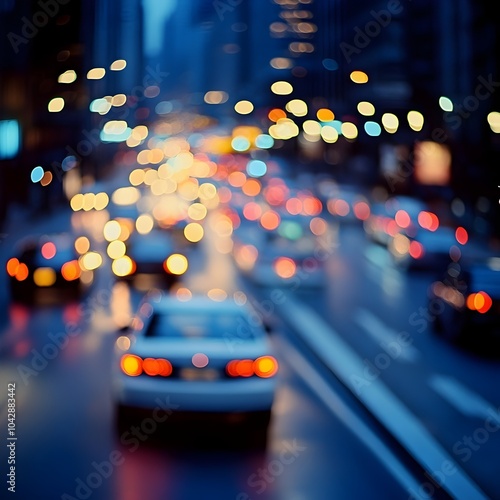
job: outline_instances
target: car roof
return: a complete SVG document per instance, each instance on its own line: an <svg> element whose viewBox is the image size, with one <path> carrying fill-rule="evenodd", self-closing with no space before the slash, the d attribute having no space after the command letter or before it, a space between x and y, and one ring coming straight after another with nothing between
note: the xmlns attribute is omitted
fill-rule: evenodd
<svg viewBox="0 0 500 500"><path fill-rule="evenodd" d="M199 312L215 314L248 314L250 310L249 306L239 304L234 300L229 298L221 301L215 301L204 295L196 295L188 300L181 300L173 295L162 295L159 300L155 299L149 301L153 308L153 311L160 314L167 314L171 312L189 314L195 312Z"/></svg>

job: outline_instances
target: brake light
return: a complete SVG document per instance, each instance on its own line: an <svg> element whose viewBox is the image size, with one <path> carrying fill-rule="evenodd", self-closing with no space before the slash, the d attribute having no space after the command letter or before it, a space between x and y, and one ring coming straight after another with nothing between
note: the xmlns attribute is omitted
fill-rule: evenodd
<svg viewBox="0 0 500 500"><path fill-rule="evenodd" d="M471 293L467 298L466 304L469 309L473 311L476 311L482 314L486 313L491 307L493 302L490 296L484 291L481 291L476 293Z"/></svg>
<svg viewBox="0 0 500 500"><path fill-rule="evenodd" d="M361 201L359 201L354 204L353 209L355 215L358 219L363 221L368 219L370 215L370 207L367 202Z"/></svg>
<svg viewBox="0 0 500 500"><path fill-rule="evenodd" d="M462 227L458 227L455 232L455 236L457 241L462 245L466 244L468 240L468 233L466 229Z"/></svg>
<svg viewBox="0 0 500 500"><path fill-rule="evenodd" d="M230 361L226 366L226 371L229 376L234 377L244 377L246 378L255 375L261 378L269 378L275 375L278 370L278 364L275 358L271 356L262 356L255 360L247 359Z"/></svg>
<svg viewBox="0 0 500 500"><path fill-rule="evenodd" d="M142 368L147 375L154 376L167 376L171 375L172 371L172 367L171 363L167 360L162 358L157 359L151 358L145 358L142 364Z"/></svg>
<svg viewBox="0 0 500 500"><path fill-rule="evenodd" d="M253 375L254 374L253 365L253 361L249 359L246 359L239 361L236 367L236 372L238 376L245 377L249 377Z"/></svg>
<svg viewBox="0 0 500 500"><path fill-rule="evenodd" d="M253 364L253 370L256 375L262 378L269 378L273 376L277 373L278 369L278 364L275 358L271 356L263 356L256 359Z"/></svg>
<svg viewBox="0 0 500 500"><path fill-rule="evenodd" d="M401 209L396 212L395 216L395 220L398 226L402 228L407 228L411 225L411 220L409 215L406 211Z"/></svg>
<svg viewBox="0 0 500 500"><path fill-rule="evenodd" d="M16 276L20 266L20 261L16 258L13 258L9 259L6 265L6 269L8 274L12 277Z"/></svg>
<svg viewBox="0 0 500 500"><path fill-rule="evenodd" d="M120 367L125 374L129 376L138 376L144 373L150 376L160 376L167 377L171 375L173 371L171 363L167 360L162 358L147 358L143 359L136 355L130 354L126 354L122 356L120 363Z"/></svg>
<svg viewBox="0 0 500 500"><path fill-rule="evenodd" d="M280 277L285 279L293 277L295 275L297 266L293 260L287 257L280 257L274 261L273 265L275 273Z"/></svg>
<svg viewBox="0 0 500 500"><path fill-rule="evenodd" d="M9 276L14 277L19 281L23 281L28 278L29 272L28 268L26 264L22 263L16 258L12 258L7 262L6 269Z"/></svg>
<svg viewBox="0 0 500 500"><path fill-rule="evenodd" d="M424 248L422 244L420 242L416 241L412 241L409 248L409 252L412 258L417 259L422 258L424 254Z"/></svg>
<svg viewBox="0 0 500 500"><path fill-rule="evenodd" d="M61 273L64 279L68 281L73 281L79 278L81 274L81 269L79 264L77 260L73 260L65 263L61 268Z"/></svg>
<svg viewBox="0 0 500 500"><path fill-rule="evenodd" d="M129 354L124 354L121 359L120 366L122 370L126 375L133 376L138 376L142 374L143 370L143 360L139 357L135 355Z"/></svg>

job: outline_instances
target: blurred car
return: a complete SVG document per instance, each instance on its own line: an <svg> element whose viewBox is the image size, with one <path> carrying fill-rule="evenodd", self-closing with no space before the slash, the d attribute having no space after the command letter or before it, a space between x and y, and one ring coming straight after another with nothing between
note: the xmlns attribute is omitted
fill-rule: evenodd
<svg viewBox="0 0 500 500"><path fill-rule="evenodd" d="M329 213L336 219L340 221L355 223L361 223L370 217L370 205L368 197L362 191L359 187L347 185L336 185L328 194L326 201L326 206Z"/></svg>
<svg viewBox="0 0 500 500"><path fill-rule="evenodd" d="M12 301L28 302L51 299L62 301L69 298L74 299L79 297L84 288L81 278L82 272L74 245L74 239L70 233L58 233L26 238L19 241L15 246L15 254L6 262L6 269L9 280L11 297Z"/></svg>
<svg viewBox="0 0 500 500"><path fill-rule="evenodd" d="M139 283L141 279L148 282L150 288L157 286L168 289L175 285L186 272L188 268L188 260L185 255L176 251L172 235L167 230L159 229L154 229L144 235L137 232L132 233L123 245L119 245L116 256L109 249L110 257L115 257L112 264L112 270L118 278L131 281L133 285Z"/></svg>
<svg viewBox="0 0 500 500"><path fill-rule="evenodd" d="M458 246L455 228L442 226L433 231L422 229L417 230L412 237L407 236L404 232L397 232L391 239L389 245L389 249L397 266L404 269L411 270L419 270L440 271L445 268L448 264L460 257L461 252Z"/></svg>
<svg viewBox="0 0 500 500"><path fill-rule="evenodd" d="M434 317L433 326L436 333L452 341L468 338L475 341L489 341L493 339L500 340L500 256L472 258L450 267L443 280L434 282L431 286L429 292L429 309Z"/></svg>
<svg viewBox="0 0 500 500"><path fill-rule="evenodd" d="M418 218L420 213L427 213L428 208L425 202L408 196L393 196L384 202L377 202L371 204L369 216L365 219L363 224L367 237L372 241L383 246L388 246L396 234L401 232L402 229L411 234L412 230L418 228Z"/></svg>
<svg viewBox="0 0 500 500"><path fill-rule="evenodd" d="M215 301L205 296L195 296L183 301L172 295L153 298L149 294L140 306L127 336L121 336L116 340L113 389L119 423L135 411L143 409L155 409L159 399L168 401L184 415L210 417L229 422L241 420L261 424L266 430L269 423L275 390L278 364L274 356L268 332L256 318L253 310L232 300Z"/></svg>
<svg viewBox="0 0 500 500"><path fill-rule="evenodd" d="M328 246L328 238L326 234L319 235L313 234L309 225L313 218L299 215L283 217L277 229L267 230L259 226L247 227L233 235L233 256L236 264L242 273L258 286L285 286L294 288L303 287L320 287L325 284L324 257L330 250ZM315 222L326 232L328 227L326 221L320 218L315 218Z"/></svg>

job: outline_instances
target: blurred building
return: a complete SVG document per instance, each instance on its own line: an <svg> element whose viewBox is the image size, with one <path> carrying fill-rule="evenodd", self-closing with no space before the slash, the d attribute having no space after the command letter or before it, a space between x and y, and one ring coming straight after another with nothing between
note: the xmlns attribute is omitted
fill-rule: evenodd
<svg viewBox="0 0 500 500"><path fill-rule="evenodd" d="M0 63L0 141L4 146L0 147L0 184L3 190L0 199L0 216L4 216L10 202L23 202L35 209L44 208L63 200L61 164L66 157L74 155L80 164L93 160L93 153L99 145L98 123L91 116L89 105L92 99L120 92L128 95L141 86L145 70L142 57L142 0L95 0L83 3L34 0L23 2L0 0L1 58ZM45 178L35 185L30 180L30 173L37 164L46 170ZM98 80L87 79L87 71L99 66L106 70L106 76ZM122 71L110 71L110 66L116 59L126 59L127 67Z"/></svg>

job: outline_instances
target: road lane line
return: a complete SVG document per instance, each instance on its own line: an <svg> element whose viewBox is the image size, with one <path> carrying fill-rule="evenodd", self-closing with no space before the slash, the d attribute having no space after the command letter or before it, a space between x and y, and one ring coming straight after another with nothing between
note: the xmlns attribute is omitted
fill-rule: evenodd
<svg viewBox="0 0 500 500"><path fill-rule="evenodd" d="M462 384L457 380L452 377L436 374L429 379L429 386L457 410L466 416L471 417L475 417L483 419L489 417L494 418L500 425L500 417L494 405L490 403L478 394Z"/></svg>
<svg viewBox="0 0 500 500"><path fill-rule="evenodd" d="M294 371L309 387L339 420L371 451L407 491L418 491L421 485L400 461L392 450L378 436L342 399L325 381L309 362L291 345L280 339L281 347L280 351L285 354L286 359L290 361Z"/></svg>
<svg viewBox="0 0 500 500"><path fill-rule="evenodd" d="M444 464L450 463L454 465L456 472L445 477L441 487L457 499L471 500L488 498L445 449L439 444L425 427L387 387L379 378L370 379L369 387L361 391L356 381L366 379L366 366L358 355L341 337L338 333L310 308L287 294L285 301L277 306L282 316L323 361L368 409L427 471L434 473L441 470Z"/></svg>
<svg viewBox="0 0 500 500"><path fill-rule="evenodd" d="M372 313L365 309L359 309L356 313L354 319L357 324L376 341L379 345L383 346L388 344L395 343L399 346L401 352L395 359L406 362L415 363L421 356L420 351L412 345L401 345L398 339L398 332L388 326Z"/></svg>

